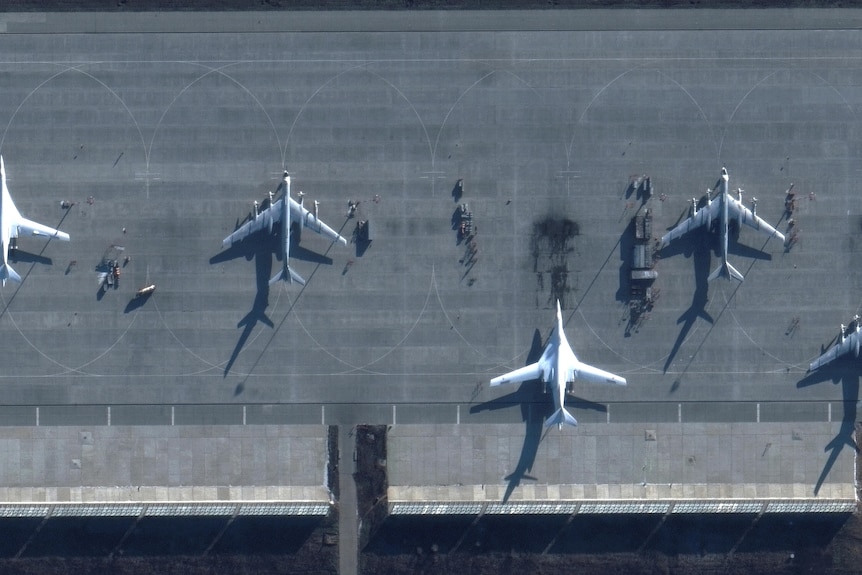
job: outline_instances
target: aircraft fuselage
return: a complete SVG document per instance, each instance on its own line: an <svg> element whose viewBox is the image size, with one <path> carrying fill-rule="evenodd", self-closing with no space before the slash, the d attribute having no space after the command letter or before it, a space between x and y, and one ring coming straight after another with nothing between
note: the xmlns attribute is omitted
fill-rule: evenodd
<svg viewBox="0 0 862 575"><path fill-rule="evenodd" d="M552 362L554 374L546 381L546 385L554 386L552 390L554 401L554 412L560 410L565 404L565 396L567 389L567 375L568 369L564 362L561 351L565 345L565 349L570 349L563 327L562 317L558 306L557 325L549 343L547 349L553 356ZM562 429L562 423L558 423L558 429Z"/></svg>
<svg viewBox="0 0 862 575"><path fill-rule="evenodd" d="M723 168L719 188L721 207L721 224L721 255L724 265L728 265L728 235L729 228L728 183L728 174Z"/></svg>

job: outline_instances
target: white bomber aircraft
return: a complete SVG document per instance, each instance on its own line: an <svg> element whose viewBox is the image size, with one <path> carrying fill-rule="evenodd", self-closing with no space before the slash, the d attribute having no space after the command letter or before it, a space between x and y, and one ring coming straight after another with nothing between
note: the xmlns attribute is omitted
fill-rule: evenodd
<svg viewBox="0 0 862 575"><path fill-rule="evenodd" d="M3 263L0 267L0 280L4 287L8 279L17 282L22 282L20 275L14 271L8 263L8 253L12 242L22 234L49 238L55 238L65 241L70 241L70 236L65 233L25 218L20 213L12 200L7 187L5 167L2 156L0 156L0 180L2 180L2 195L0 195L0 239Z"/></svg>
<svg viewBox="0 0 862 575"><path fill-rule="evenodd" d="M841 356L848 354L852 351L857 358L859 357L860 347L860 340L862 337L862 326L860 326L860 317L856 315L849 326L841 325L837 343L830 348L813 362L809 365L809 372L829 363Z"/></svg>
<svg viewBox="0 0 862 575"><path fill-rule="evenodd" d="M568 385L579 379L595 383L609 383L619 385L628 384L624 378L583 363L578 360L567 340L564 330L560 305L557 300L557 323L541 357L537 362L491 380L490 386L540 379L553 394L555 412L545 421L545 427L555 424L561 429L563 424L577 426L577 420L565 409L564 402Z"/></svg>
<svg viewBox="0 0 862 575"><path fill-rule="evenodd" d="M696 209L696 201L693 199L692 215L686 220L663 236L661 240L661 248L665 247L673 240L683 235L690 230L705 225L709 225L714 219L719 219L722 251L722 263L708 276L708 282L720 276L728 278L734 278L740 281L744 280L744 276L727 261L728 249L728 227L730 218L736 218L740 224L744 223L770 236L779 237L783 243L786 238L768 223L756 215L756 199L753 199L753 211L746 208L741 201L742 190L738 188L737 193L740 199L731 198L728 188L729 176L724 166L721 171L721 179L719 184L717 202L709 197L707 206L700 210Z"/></svg>
<svg viewBox="0 0 862 575"><path fill-rule="evenodd" d="M314 214L303 206L303 195L300 191L299 203L290 197L290 174L285 170L283 177L283 196L277 201L273 202L270 192L270 206L265 210L259 213L255 201L255 217L223 240L223 248L227 248L241 241L247 237L265 228L271 234L275 223L280 223L281 227L282 240L280 246L282 265L282 269L269 281L270 285L280 280L290 283L295 282L304 285L306 281L289 267L288 259L290 244L290 232L292 223L299 223L343 245L347 245L347 240L317 218L318 202L314 201Z"/></svg>

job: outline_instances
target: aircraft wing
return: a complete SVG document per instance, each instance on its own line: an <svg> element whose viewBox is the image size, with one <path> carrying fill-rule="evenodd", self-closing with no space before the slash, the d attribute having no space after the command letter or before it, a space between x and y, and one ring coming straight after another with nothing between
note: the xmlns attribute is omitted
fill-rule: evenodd
<svg viewBox="0 0 862 575"><path fill-rule="evenodd" d="M280 199L261 212L253 219L243 225L223 240L223 248L227 248L241 241L247 237L255 233L264 229L271 230L274 223L280 221L282 212L281 203L284 199Z"/></svg>
<svg viewBox="0 0 862 575"><path fill-rule="evenodd" d="M66 233L25 218L21 218L13 224L17 227L19 237L22 235L55 238L65 241L70 241L70 236Z"/></svg>
<svg viewBox="0 0 862 575"><path fill-rule="evenodd" d="M579 363L575 369L577 378L588 382L604 384L627 385L626 379L611 373L589 365L584 363Z"/></svg>
<svg viewBox="0 0 862 575"><path fill-rule="evenodd" d="M302 221L302 225L327 237L334 242L337 242L347 245L347 240L319 219L312 213L303 206L291 198L290 200L292 213L297 213L301 215Z"/></svg>
<svg viewBox="0 0 862 575"><path fill-rule="evenodd" d="M768 236L774 236L778 238L783 242L785 241L785 236L779 232L763 219L757 216L750 210L743 205L740 201L728 196L729 203L728 205L729 211L743 223L759 231Z"/></svg>
<svg viewBox="0 0 862 575"><path fill-rule="evenodd" d="M514 383L538 379L542 377L543 372L538 361L536 363L526 366L501 376L492 379L490 383L491 386L496 386L504 384Z"/></svg>
<svg viewBox="0 0 862 575"><path fill-rule="evenodd" d="M713 218L717 216L720 203L715 200L675 227L662 237L661 242L662 247L666 246L673 240L683 235L691 230L710 223Z"/></svg>
<svg viewBox="0 0 862 575"><path fill-rule="evenodd" d="M813 371L852 351L858 356L860 340L860 332L854 332L845 338L843 342L838 343L830 348L813 362L809 365L809 371Z"/></svg>

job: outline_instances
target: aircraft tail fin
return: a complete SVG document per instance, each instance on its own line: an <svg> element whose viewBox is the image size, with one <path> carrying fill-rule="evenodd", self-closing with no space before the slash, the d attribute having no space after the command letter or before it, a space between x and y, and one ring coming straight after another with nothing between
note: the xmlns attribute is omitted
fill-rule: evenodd
<svg viewBox="0 0 862 575"><path fill-rule="evenodd" d="M744 281L744 276L729 263L726 260L716 268L708 277L708 281L711 281L719 277L724 277L728 279L736 279L741 282Z"/></svg>
<svg viewBox="0 0 862 575"><path fill-rule="evenodd" d="M298 274L286 265L284 265L281 271L280 271L268 281L270 286L279 281L285 281L289 283L297 283L301 285L305 285L305 280Z"/></svg>
<svg viewBox="0 0 862 575"><path fill-rule="evenodd" d="M2 280L2 284L5 286L7 279L20 283L22 280L18 273L13 270L11 266L7 264L3 264L0 268L0 280Z"/></svg>
<svg viewBox="0 0 862 575"><path fill-rule="evenodd" d="M549 427L552 425L557 425L561 428L563 424L569 425L575 427L578 425L576 420L566 409L561 407L545 420L545 427Z"/></svg>

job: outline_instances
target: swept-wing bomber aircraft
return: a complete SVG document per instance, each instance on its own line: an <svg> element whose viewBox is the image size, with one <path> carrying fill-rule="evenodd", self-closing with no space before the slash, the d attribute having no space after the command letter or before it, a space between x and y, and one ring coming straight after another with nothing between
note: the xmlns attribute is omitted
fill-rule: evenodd
<svg viewBox="0 0 862 575"><path fill-rule="evenodd" d="M55 238L65 241L70 241L70 236L65 233L25 218L20 213L12 200L7 187L5 167L2 156L0 156L0 178L2 182L2 194L0 194L0 237L3 264L0 268L0 280L4 287L7 280L21 282L21 276L12 269L8 262L9 249L15 247L16 240L21 234L49 238Z"/></svg>
<svg viewBox="0 0 862 575"><path fill-rule="evenodd" d="M704 208L697 210L696 201L693 201L692 212L691 216L662 237L661 244L662 249L673 240L698 227L708 225L714 220L719 220L719 228L721 236L721 251L722 263L708 277L709 282L719 276L744 281L744 276L727 261L728 250L728 228L731 218L760 231L769 236L774 236L785 242L785 237L768 223L756 215L756 199L753 200L754 206L753 211L745 207L741 200L742 189L737 189L738 199L731 197L728 188L729 177L726 169L722 167L717 197L708 196L708 203Z"/></svg>
<svg viewBox="0 0 862 575"><path fill-rule="evenodd" d="M288 259L291 239L291 230L292 224L300 224L346 246L347 240L317 218L318 202L314 201L314 209L312 213L303 206L303 195L300 191L299 203L290 197L290 174L285 170L283 177L283 195L278 201L273 202L270 193L270 204L265 210L258 212L256 204L254 218L249 221L223 240L223 248L228 248L257 232L265 229L272 234L275 224L280 224L281 240L279 247L282 264L282 269L269 281L270 285L280 280L290 283L295 282L304 285L306 281L289 267Z"/></svg>
<svg viewBox="0 0 862 575"><path fill-rule="evenodd" d="M860 339L862 335L860 323L860 317L855 315L849 326L841 325L839 334L838 341L813 362L809 365L809 372L813 371L831 362L839 357L847 354L853 352L856 358L859 356L860 348Z"/></svg>
<svg viewBox="0 0 862 575"><path fill-rule="evenodd" d="M555 424L561 429L563 424L577 426L577 420L565 409L564 402L566 393L577 378L594 383L607 383L626 386L626 379L581 362L577 358L567 340L564 330L560 305L558 300L556 313L557 323L541 357L537 362L493 379L489 382L492 386L540 379L553 394L555 412L545 421L545 427Z"/></svg>

